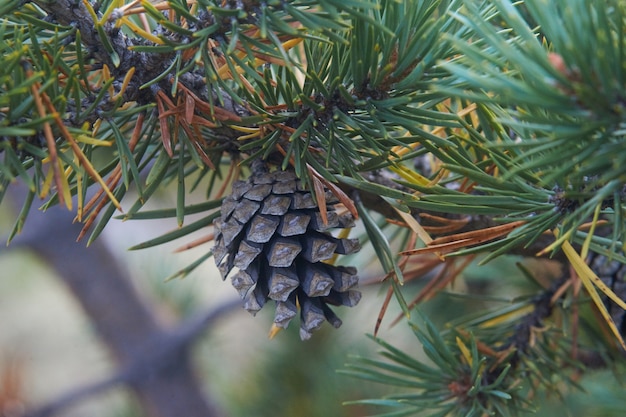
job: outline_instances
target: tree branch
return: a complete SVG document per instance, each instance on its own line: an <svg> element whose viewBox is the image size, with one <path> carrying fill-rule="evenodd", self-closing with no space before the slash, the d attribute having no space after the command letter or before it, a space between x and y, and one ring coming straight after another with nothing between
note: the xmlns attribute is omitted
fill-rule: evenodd
<svg viewBox="0 0 626 417"><path fill-rule="evenodd" d="M43 213L34 209L22 234L14 239L11 248L23 247L33 250L48 262L57 272L59 277L74 295L93 322L96 329L123 369L118 375L82 390L78 396L83 397L121 382L127 382L136 394L148 417L217 417L223 415L214 402L203 392L191 366L188 345L202 325L208 325L215 317L212 313L202 318L187 323L178 330L169 331L160 324L131 285L130 280L103 241L97 241L88 248L74 241L82 225L72 222L73 214L56 205ZM42 416L49 416L58 410L57 406L44 408ZM226 307L219 307L214 314L221 314ZM11 187L14 202L17 187ZM67 398L60 400L62 406L68 405Z"/></svg>
<svg viewBox="0 0 626 417"><path fill-rule="evenodd" d="M112 375L88 385L78 388L67 393L48 404L30 413L26 417L48 417L60 412L64 409L86 399L91 396L99 394L120 384L135 384L140 382L148 376L160 373L170 366L179 366L175 360L182 354L184 355L194 341L212 324L241 304L239 299L234 299L221 304L181 323L174 329L158 340L151 340L145 344L148 355L135 357L133 362L120 369ZM154 344L160 348L155 351L150 349Z"/></svg>

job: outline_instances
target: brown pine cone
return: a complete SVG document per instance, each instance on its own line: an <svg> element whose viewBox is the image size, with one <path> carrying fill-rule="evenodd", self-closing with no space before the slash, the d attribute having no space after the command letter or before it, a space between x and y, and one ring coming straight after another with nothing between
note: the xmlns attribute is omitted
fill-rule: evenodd
<svg viewBox="0 0 626 417"><path fill-rule="evenodd" d="M333 206L339 202L329 190L325 195L327 210L327 225L323 221L314 198L292 171L268 171L264 169L256 169L247 181L238 181L233 184L232 194L223 200L220 217L214 223L216 231L215 236L214 258L223 278L230 277L233 285L245 301L244 307L253 314L259 311L268 300L274 300L276 304L274 324L285 329L300 309L301 318L300 335L302 339L310 339L312 331L318 329L326 319L336 328L342 323L328 305L355 306L362 295L352 288L357 284L356 268L336 266L326 262L336 254L350 254L358 251L360 247L357 239L342 239L333 237L327 230L354 226L354 219L350 213L339 215Z"/></svg>

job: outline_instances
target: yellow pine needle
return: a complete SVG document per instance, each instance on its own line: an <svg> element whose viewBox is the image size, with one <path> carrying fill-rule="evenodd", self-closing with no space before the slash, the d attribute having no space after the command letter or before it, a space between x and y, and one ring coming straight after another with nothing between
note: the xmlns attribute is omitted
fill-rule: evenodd
<svg viewBox="0 0 626 417"><path fill-rule="evenodd" d="M576 261L576 265L573 265L577 273L579 275L583 273L590 283L594 285L621 308L626 310L626 302L617 296L593 271L584 261L581 256L577 254L569 242L564 246L564 250L574 251ZM568 260L572 261L568 255ZM580 273L578 269L576 269L578 267L581 271Z"/></svg>
<svg viewBox="0 0 626 417"><path fill-rule="evenodd" d="M46 198L52 187L53 180L59 190L63 189L63 187L60 173L63 171L63 166L60 159L53 159L48 157L40 161L44 164L50 163L50 169L46 175L46 178L41 186L41 190L39 192L39 198ZM72 210L72 203L67 201L63 200L63 195L59 195L59 203L65 204L68 210Z"/></svg>
<svg viewBox="0 0 626 417"><path fill-rule="evenodd" d="M96 137L102 124L102 119L99 119L94 122L92 130L92 137Z"/></svg>
<svg viewBox="0 0 626 417"><path fill-rule="evenodd" d="M83 0L83 4L87 10L91 17L94 23L96 23L98 22L98 18L96 13L91 4L88 0Z"/></svg>
<svg viewBox="0 0 626 417"><path fill-rule="evenodd" d="M555 230L554 235L558 238L553 243L549 245L545 248L537 253L535 256L540 257L553 250L560 245L569 239L569 238L573 232L573 229L570 229L567 233L563 234L560 238L558 237L559 233Z"/></svg>
<svg viewBox="0 0 626 417"><path fill-rule="evenodd" d="M141 6L138 6L138 4L142 4L148 2L148 0L133 0L132 2L122 7L126 14L136 14L145 13L145 7ZM150 4L150 8L151 7L157 10L170 10L171 8L167 1L163 1L155 4ZM192 6L190 13L194 14L197 7L197 0L187 0L185 4Z"/></svg>
<svg viewBox="0 0 626 417"><path fill-rule="evenodd" d="M259 131L259 128L257 127L251 127L236 125L230 125L229 128L230 128L237 131L245 133L254 133Z"/></svg>
<svg viewBox="0 0 626 417"><path fill-rule="evenodd" d="M426 231L412 215L401 210L395 207L394 208L398 214L405 222L412 231L417 234L417 235L426 245L430 244L433 240L429 233Z"/></svg>
<svg viewBox="0 0 626 417"><path fill-rule="evenodd" d="M506 322L514 318L525 315L530 313L535 309L534 305L530 304L528 305L524 305L516 309L502 314L498 316L491 319L487 320L480 324L480 327L487 328L498 325L502 323Z"/></svg>
<svg viewBox="0 0 626 417"><path fill-rule="evenodd" d="M76 179L77 201L77 211L76 215L78 222L82 222L83 209L84 205L84 195L82 186L83 180L82 175L77 172Z"/></svg>
<svg viewBox="0 0 626 417"><path fill-rule="evenodd" d="M103 80L102 79L103 84L107 83L111 78L110 70L106 64L104 64L101 71L102 76ZM109 96L109 100L111 100L115 93L115 91L113 87L113 83L110 83L108 89Z"/></svg>
<svg viewBox="0 0 626 417"><path fill-rule="evenodd" d="M341 229L337 236L338 239L343 239L348 238L350 231L350 229L346 228L345 229ZM323 262L327 264L334 265L339 254L335 253L334 253L332 257L329 259Z"/></svg>
<svg viewBox="0 0 626 417"><path fill-rule="evenodd" d="M132 20L125 16L123 19L125 25L134 33L140 37L153 42L160 45L164 43L161 39L136 25ZM130 48L132 49L132 45Z"/></svg>
<svg viewBox="0 0 626 417"><path fill-rule="evenodd" d="M72 210L73 205L72 200L70 187L68 181L68 176L72 171L71 166L68 166L61 176L61 190L57 190L58 193L62 193L63 197L62 201L65 201L67 206L68 210ZM62 171L61 161L59 159L59 170Z"/></svg>
<svg viewBox="0 0 626 417"><path fill-rule="evenodd" d="M115 9L116 9L123 5L123 0L113 0L109 5L103 14L101 19L100 22L106 22L110 17Z"/></svg>
<svg viewBox="0 0 626 417"><path fill-rule="evenodd" d="M282 328L273 323L268 334L268 337L270 340L274 338L279 332L283 330Z"/></svg>
<svg viewBox="0 0 626 417"><path fill-rule="evenodd" d="M457 336L456 339L457 346L458 346L461 352L463 357L468 365L471 367L473 363L472 356L470 351L460 337Z"/></svg>
<svg viewBox="0 0 626 417"><path fill-rule="evenodd" d="M621 345L622 349L626 350L626 344L615 324L612 318L608 312L596 289L596 285L605 295L618 304L621 308L626 310L626 303L622 300L609 288L603 283L585 262L568 241L565 241L562 246L563 251L574 269L598 310ZM558 236L558 230L553 233Z"/></svg>
<svg viewBox="0 0 626 417"><path fill-rule="evenodd" d="M58 190L59 193L63 193L63 199L66 203L67 209L72 211L72 192L70 189L70 185L67 181L67 177L72 170L71 167L68 167L66 172L61 178L61 190ZM61 169L61 167L58 168Z"/></svg>
<svg viewBox="0 0 626 417"><path fill-rule="evenodd" d="M403 165L391 165L390 169L409 182L412 183L423 186L427 186L430 182L430 180L416 172Z"/></svg>
<svg viewBox="0 0 626 417"><path fill-rule="evenodd" d="M234 130L247 134L238 137L237 140L245 140L261 136L261 129L257 127L249 127L234 125L229 126Z"/></svg>
<svg viewBox="0 0 626 417"><path fill-rule="evenodd" d="M283 47L285 51L287 51L301 43L303 40L303 38L295 38L288 40L283 43L282 46Z"/></svg>
<svg viewBox="0 0 626 417"><path fill-rule="evenodd" d="M82 143L83 143L94 146L101 146L108 147L112 146L113 142L111 141L104 141L84 134L80 134L76 136L76 141Z"/></svg>
<svg viewBox="0 0 626 417"><path fill-rule="evenodd" d="M262 136L260 131L257 131L257 132L246 135L244 135L237 137L237 140L241 140L241 141L258 137Z"/></svg>
<svg viewBox="0 0 626 417"><path fill-rule="evenodd" d="M135 67L131 67L130 69L125 76L121 87L119 92L113 96L112 95L111 101L115 101L119 98L125 93L126 89L128 86L131 79L135 72Z"/></svg>
<svg viewBox="0 0 626 417"><path fill-rule="evenodd" d="M53 171L52 166L49 171L46 174L45 179L41 187L40 193L39 195L42 199L46 197L50 190L53 178ZM49 161L46 160L49 158L43 158L45 159L41 162L45 164Z"/></svg>
<svg viewBox="0 0 626 417"><path fill-rule="evenodd" d="M596 227L601 209L601 204L597 204L594 214L588 234L582 246L580 255L582 259L586 259L594 232Z"/></svg>
<svg viewBox="0 0 626 417"><path fill-rule="evenodd" d="M53 180L56 180L56 173L59 172L57 183L59 201L63 204L65 204L68 210L72 210L72 204L71 195L69 191L69 187L66 176L59 174L64 171L63 169L62 162L59 158L55 160L56 166L56 170L52 163L50 168L42 185L40 193L40 198L45 198L50 191Z"/></svg>
<svg viewBox="0 0 626 417"><path fill-rule="evenodd" d="M77 208L77 212L76 217L78 221L82 221L83 208L84 200L84 196L82 190L82 173L79 171L75 171L76 176ZM66 179L73 170L72 166L68 166L65 172ZM76 155L74 157L74 161L76 165L79 165L79 161ZM67 188L68 193L67 196L70 197L72 196L69 194L69 187Z"/></svg>

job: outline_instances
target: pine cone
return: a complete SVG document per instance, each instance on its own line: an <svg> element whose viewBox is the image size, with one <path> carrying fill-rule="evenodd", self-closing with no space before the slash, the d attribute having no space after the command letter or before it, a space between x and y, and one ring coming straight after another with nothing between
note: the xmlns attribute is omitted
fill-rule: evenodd
<svg viewBox="0 0 626 417"><path fill-rule="evenodd" d="M233 285L245 301L244 308L254 315L270 300L276 301L274 324L285 329L296 315L299 307L301 316L300 335L302 339L310 339L312 331L320 327L326 319L336 328L342 323L328 305L355 306L362 295L353 289L357 282L356 269L352 267L335 266L325 262L337 254L355 253L360 247L357 239L338 239L329 234L328 229L352 227L355 221L350 213L338 215L333 206L339 202L330 191L326 191L327 225L323 221L314 198L292 171L272 171L253 169L253 175L246 181L238 181L233 184L232 194L223 200L220 217L214 223L216 231L215 236L214 258L224 280L230 276Z"/></svg>

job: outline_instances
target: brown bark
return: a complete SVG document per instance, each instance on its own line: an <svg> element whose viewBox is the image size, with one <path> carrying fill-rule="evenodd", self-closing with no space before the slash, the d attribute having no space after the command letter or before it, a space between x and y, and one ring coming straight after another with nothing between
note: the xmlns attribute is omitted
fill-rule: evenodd
<svg viewBox="0 0 626 417"><path fill-rule="evenodd" d="M80 224L72 223L73 215L60 207L54 207L43 213L33 209L22 234L14 239L10 247L25 247L34 251L49 263L56 271L59 277L72 293L90 318L102 339L120 365L120 372L108 380L83 389L32 414L39 417L55 415L73 401L119 383L126 383L136 394L148 417L210 417L223 415L203 391L190 363L189 344L213 316L207 316L203 319L170 331L160 324L133 287L125 270L121 268L110 251L102 241L96 241L88 248L82 243L76 243L75 239L81 228Z"/></svg>

